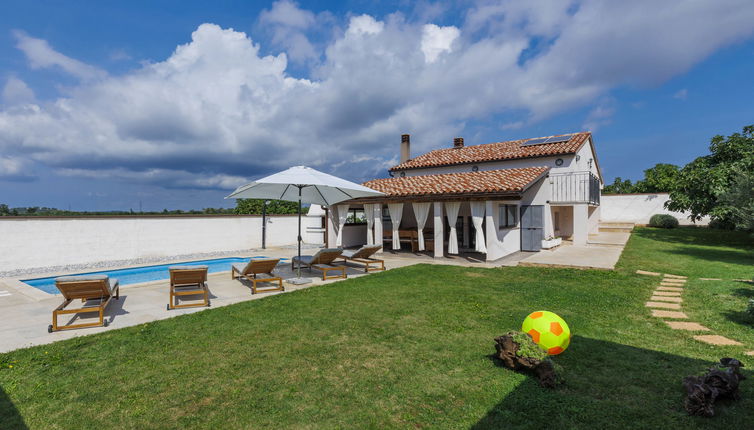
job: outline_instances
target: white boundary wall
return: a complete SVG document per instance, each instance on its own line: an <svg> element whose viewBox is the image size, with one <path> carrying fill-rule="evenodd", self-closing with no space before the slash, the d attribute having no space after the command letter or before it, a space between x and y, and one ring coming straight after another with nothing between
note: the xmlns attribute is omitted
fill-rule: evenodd
<svg viewBox="0 0 754 430"><path fill-rule="evenodd" d="M678 219L681 225L691 225L695 224L688 218L688 213L676 212L665 209L664 205L669 199L669 194L665 193L657 193L653 194L622 194L605 195L601 195L600 220L604 222L630 222L638 224L648 224L651 216L657 214L668 214L673 216ZM710 219L706 217L701 220L696 222L696 225L707 225Z"/></svg>
<svg viewBox="0 0 754 430"><path fill-rule="evenodd" d="M262 216L146 216L124 217L111 217L44 218L40 217L16 218L0 218L0 272L21 269L147 258L168 258L181 255L234 251L261 248L262 236ZM270 247L296 244L297 216L274 216L267 216L266 246ZM302 216L302 236L305 243L322 243L322 234L308 234L306 226L320 227L322 218Z"/></svg>

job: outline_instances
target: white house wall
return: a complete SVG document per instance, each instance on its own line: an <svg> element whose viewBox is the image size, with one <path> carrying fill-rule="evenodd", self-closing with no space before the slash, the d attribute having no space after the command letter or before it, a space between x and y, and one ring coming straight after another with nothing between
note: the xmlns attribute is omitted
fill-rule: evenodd
<svg viewBox="0 0 754 430"><path fill-rule="evenodd" d="M0 272L33 268L149 258L172 258L184 255L254 249L261 248L262 220L260 216L213 216L146 217L115 217L101 218L89 217L67 218L0 218ZM268 216L266 243L268 247L296 244L297 216ZM304 241L322 242L322 234L306 234L306 226L319 227L321 222L320 217L302 217L302 233Z"/></svg>
<svg viewBox="0 0 754 430"><path fill-rule="evenodd" d="M670 211L663 206L669 199L668 193L656 193L654 194L601 195L601 210L600 219L605 222L629 222L637 224L648 224L650 217L655 214L668 214L678 219L680 224L685 225L695 225L688 217L689 213ZM696 225L707 225L710 217L706 217L701 220L696 222Z"/></svg>

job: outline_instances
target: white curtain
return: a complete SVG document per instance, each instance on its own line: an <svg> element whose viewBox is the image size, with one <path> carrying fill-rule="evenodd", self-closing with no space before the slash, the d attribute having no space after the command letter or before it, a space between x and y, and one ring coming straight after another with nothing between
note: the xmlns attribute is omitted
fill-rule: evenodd
<svg viewBox="0 0 754 430"><path fill-rule="evenodd" d="M448 254L458 254L458 240L457 236L456 223L461 203L459 202L446 202L445 205L446 214L450 228L450 233L448 247Z"/></svg>
<svg viewBox="0 0 754 430"><path fill-rule="evenodd" d="M342 245L343 230L345 225L348 214L349 205L337 205L338 225L338 229L336 239L336 247L341 247Z"/></svg>
<svg viewBox="0 0 754 430"><path fill-rule="evenodd" d="M484 233L482 226L485 214L485 210L486 202L482 201L472 201L470 204L473 224L475 231L475 250L481 253L485 253L487 252Z"/></svg>
<svg viewBox="0 0 754 430"><path fill-rule="evenodd" d="M375 219L374 212L374 204L364 204L364 210L366 218L367 224L367 245L374 245L374 235L373 228Z"/></svg>
<svg viewBox="0 0 754 430"><path fill-rule="evenodd" d="M423 203L418 203L414 202L412 204L417 223L418 237L418 251L424 251L425 249L423 231L429 211L431 203L427 202Z"/></svg>
<svg viewBox="0 0 754 430"><path fill-rule="evenodd" d="M389 214L391 219L392 229L392 249L399 250L401 246L400 243L399 232L398 232L402 216L403 210L403 203L389 203L388 206Z"/></svg>

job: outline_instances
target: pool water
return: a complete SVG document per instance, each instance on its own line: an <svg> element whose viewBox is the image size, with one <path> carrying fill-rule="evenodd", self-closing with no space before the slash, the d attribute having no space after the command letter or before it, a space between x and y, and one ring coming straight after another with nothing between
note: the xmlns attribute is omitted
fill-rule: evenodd
<svg viewBox="0 0 754 430"><path fill-rule="evenodd" d="M103 274L109 277L118 279L120 285L126 285L161 280L165 280L169 279L169 274L168 267L179 265L208 265L208 273L213 273L227 271L231 271L231 265L235 263L247 263L250 259L244 258L230 257L232 258L225 258L202 260L158 265L112 270L81 273L65 276L98 275ZM55 280L58 276L53 277L40 278L20 280L25 283L48 293L57 294L58 291L55 285ZM251 259L258 259L269 258L263 256L256 256ZM282 257L280 262L288 260Z"/></svg>

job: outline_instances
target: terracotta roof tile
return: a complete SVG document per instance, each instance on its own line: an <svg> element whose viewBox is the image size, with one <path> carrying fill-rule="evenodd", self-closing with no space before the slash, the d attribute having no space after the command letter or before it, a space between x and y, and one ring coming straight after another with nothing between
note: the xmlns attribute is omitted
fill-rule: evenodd
<svg viewBox="0 0 754 430"><path fill-rule="evenodd" d="M530 184L548 171L549 167L529 167L522 168L469 172L398 177L371 180L363 183L363 185L386 194L392 197L478 193L515 193L523 191Z"/></svg>
<svg viewBox="0 0 754 430"><path fill-rule="evenodd" d="M522 158L528 158L576 153L591 136L591 132L573 133L568 141L556 143L522 146L522 144L535 138L469 146L458 148L446 148L431 151L390 168L390 171L471 163Z"/></svg>

